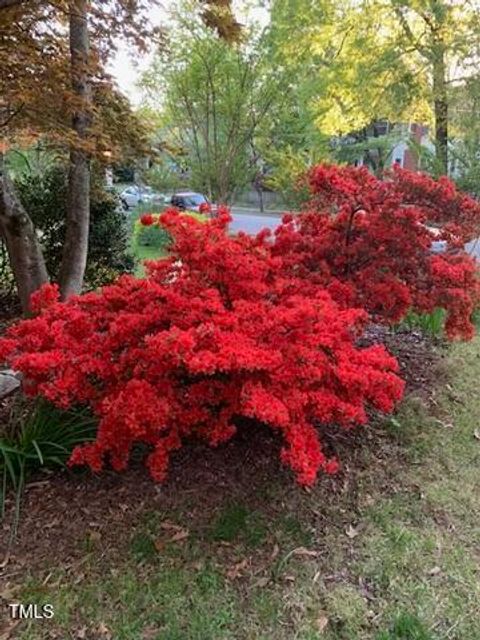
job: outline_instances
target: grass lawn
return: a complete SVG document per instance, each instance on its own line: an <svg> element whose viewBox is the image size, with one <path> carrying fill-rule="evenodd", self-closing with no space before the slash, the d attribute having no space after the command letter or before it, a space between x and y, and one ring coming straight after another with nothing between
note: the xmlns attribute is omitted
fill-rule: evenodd
<svg viewBox="0 0 480 640"><path fill-rule="evenodd" d="M164 250L153 246L144 246L133 240L133 226L135 221L144 213L158 213L164 210L164 206L148 205L143 204L139 205L128 213L129 219L129 225L132 233L131 244L131 251L134 257L136 263L135 274L138 277L143 278L145 274L145 271L143 263L146 260L155 260L163 258L166 254Z"/></svg>
<svg viewBox="0 0 480 640"><path fill-rule="evenodd" d="M147 260L157 260L162 258L167 255L163 250L155 247L148 246L144 246L136 244L133 250L136 262L135 275L140 278L143 278L145 274L144 261Z"/></svg>
<svg viewBox="0 0 480 640"><path fill-rule="evenodd" d="M44 494L44 524L25 524L20 536L32 547L45 536L52 536L54 549L40 561L31 553L3 580L3 597L11 601L52 603L55 610L55 618L18 624L11 636L26 640L82 638L128 640L474 640L480 639L480 441L476 435L480 426L480 340L452 346L442 366L448 378L427 396L409 396L395 418L347 443L341 455L346 472L333 479L322 478L311 492L298 488L271 456L261 457L271 441L233 443L215 450L181 451L166 485L156 489L139 471L119 482L113 474L94 482L80 476L83 494L64 501L61 493ZM63 538L71 536L74 553L65 550ZM42 494L37 492L24 508L33 508ZM77 505L86 493L92 510Z"/></svg>

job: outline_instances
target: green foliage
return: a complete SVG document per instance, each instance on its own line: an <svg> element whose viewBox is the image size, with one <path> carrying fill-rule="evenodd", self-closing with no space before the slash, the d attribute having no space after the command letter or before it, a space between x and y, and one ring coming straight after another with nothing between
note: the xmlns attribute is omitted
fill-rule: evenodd
<svg viewBox="0 0 480 640"><path fill-rule="evenodd" d="M353 164L357 159L362 158L366 166L377 176L381 177L385 169L391 165L393 160L392 155L395 147L399 142L408 140L408 135L403 131L401 127L387 127L389 129L385 135L378 135L377 124L375 123L370 127L366 127L358 132L353 132L338 145L334 148L332 155L335 160L344 163Z"/></svg>
<svg viewBox="0 0 480 640"><path fill-rule="evenodd" d="M91 220L89 236L89 252L85 280L86 287L95 288L112 280L121 272L130 272L133 268L133 260L128 251L128 232L124 214L118 207L118 199L114 194L106 191L99 181L93 183L91 195ZM55 165L40 173L26 172L18 177L15 183L17 191L23 205L39 231L48 271L53 279L57 276L60 266L65 228L67 188L67 176L63 166Z"/></svg>
<svg viewBox="0 0 480 640"><path fill-rule="evenodd" d="M171 236L166 229L156 224L155 225L147 226L142 225L138 219L134 224L133 243L142 246L147 246L167 252L172 240Z"/></svg>
<svg viewBox="0 0 480 640"><path fill-rule="evenodd" d="M221 541L229 543L241 539L250 547L255 547L262 543L265 539L267 534L267 529L263 520L259 514L246 508L243 504L232 502L224 506L217 516L212 526L210 533L210 537L215 541Z"/></svg>
<svg viewBox="0 0 480 640"><path fill-rule="evenodd" d="M309 156L301 151L296 151L290 146L280 150L272 150L268 152L268 156L270 163L273 168L271 175L265 180L266 186L282 195L282 198L286 205L293 210L298 209L309 199L310 195L308 187L302 180L306 172L311 165Z"/></svg>
<svg viewBox="0 0 480 640"><path fill-rule="evenodd" d="M418 618L409 614L401 614L395 621L391 630L379 634L376 638L376 640L434 640L433 636L425 628Z"/></svg>
<svg viewBox="0 0 480 640"><path fill-rule="evenodd" d="M477 332L479 332L480 334L480 308L478 308L474 310L472 321L476 328Z"/></svg>
<svg viewBox="0 0 480 640"><path fill-rule="evenodd" d="M402 325L410 330L415 329L420 329L423 333L428 334L434 337L439 337L443 335L445 316L445 310L439 308L428 314L419 314L412 312L409 313L406 318L402 321Z"/></svg>
<svg viewBox="0 0 480 640"><path fill-rule="evenodd" d="M131 541L130 547L133 555L139 562L152 561L158 554L158 552L151 536L144 532L139 532L134 535Z"/></svg>
<svg viewBox="0 0 480 640"><path fill-rule="evenodd" d="M158 162L143 173L143 178L145 182L155 190L160 192L171 191L178 191L182 186L186 187L185 180L180 170L175 168L175 166L165 160L162 162Z"/></svg>
<svg viewBox="0 0 480 640"><path fill-rule="evenodd" d="M189 173L189 186L210 196L212 200L222 203L230 201L238 190L251 183L258 171L256 160L256 136L276 100L280 98L274 71L264 56L260 39L251 33L245 32L245 41L234 46L219 38L200 22L197 11L181 5L169 36L169 45L159 53L143 79L143 86L147 91L153 104L163 104L163 148L174 149L179 162L184 160Z"/></svg>
<svg viewBox="0 0 480 640"><path fill-rule="evenodd" d="M0 430L0 478L2 478L0 498L2 516L4 511L5 496L9 487L15 491L19 500L28 474L39 469L48 469L65 465L74 447L94 439L96 432L96 419L85 409L63 411L44 401L27 402L20 397L15 400L5 423Z"/></svg>

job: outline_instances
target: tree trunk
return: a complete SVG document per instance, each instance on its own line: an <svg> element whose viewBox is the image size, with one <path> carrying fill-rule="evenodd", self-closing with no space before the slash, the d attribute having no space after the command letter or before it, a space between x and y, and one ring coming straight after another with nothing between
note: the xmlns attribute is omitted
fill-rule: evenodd
<svg viewBox="0 0 480 640"><path fill-rule="evenodd" d="M75 108L72 118L72 128L76 138L71 147L68 185L66 234L59 277L61 295L63 299L81 292L87 259L90 209L90 175L89 156L86 146L90 121L91 103L91 89L89 77L89 38L87 16L87 0L73 0L70 4L70 34L71 78Z"/></svg>
<svg viewBox="0 0 480 640"><path fill-rule="evenodd" d="M0 154L0 237L5 241L23 312L27 315L30 309L30 295L49 280L41 248L32 222L17 197L10 179L5 170L3 160L3 155Z"/></svg>
<svg viewBox="0 0 480 640"><path fill-rule="evenodd" d="M441 174L448 175L448 105L447 84L444 46L440 44L435 54L433 62L433 83L434 105L435 133L435 148L436 156Z"/></svg>

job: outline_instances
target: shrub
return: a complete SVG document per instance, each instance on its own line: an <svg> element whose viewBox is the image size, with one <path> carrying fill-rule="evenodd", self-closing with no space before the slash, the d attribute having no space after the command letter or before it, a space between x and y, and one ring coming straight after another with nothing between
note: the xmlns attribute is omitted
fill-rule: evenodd
<svg viewBox="0 0 480 640"><path fill-rule="evenodd" d="M141 246L149 246L167 252L172 242L172 237L165 227L161 224L160 215L149 212L145 212L135 221L133 235L133 242ZM187 211L181 214L184 216L188 216L201 222L207 221L205 214Z"/></svg>
<svg viewBox="0 0 480 640"><path fill-rule="evenodd" d="M89 251L85 279L85 287L92 288L110 282L120 273L132 271L134 262L128 251L129 243L128 232L124 213L119 210L117 197L104 189L103 185L95 180L91 194L91 221L89 235ZM53 280L58 275L62 254L63 240L65 231L67 187L66 170L61 166L54 166L41 174L26 174L16 180L16 188L23 205L41 234L41 241L47 268Z"/></svg>
<svg viewBox="0 0 480 640"><path fill-rule="evenodd" d="M431 313L438 308L446 311L445 330L449 337L471 338L474 330L471 318L479 296L479 281L475 261L462 250L465 243L480 234L480 203L457 191L453 183L445 178L436 181L426 176L396 168L383 180L377 179L364 168L342 167L319 165L308 174L312 196L307 212L295 217L287 216L277 231L272 251L281 261L286 275L293 274L302 279L306 294L310 286L314 289L320 284L326 287L337 303L343 307L358 306L367 310L377 322L396 323L411 310L418 314ZM445 242L447 250L439 255L431 252L432 242L441 240ZM436 231L429 225L437 225Z"/></svg>
<svg viewBox="0 0 480 640"><path fill-rule="evenodd" d="M136 221L134 226L133 241L141 246L150 246L166 252L170 245L172 240L170 235L167 230L158 224L154 223L154 216L149 213L142 215L140 219Z"/></svg>
<svg viewBox="0 0 480 640"><path fill-rule="evenodd" d="M30 395L43 397L61 408L88 404L99 418L97 441L75 449L70 464L87 464L97 472L108 458L115 469L125 469L133 445L139 441L152 447L146 462L154 479L161 481L165 477L170 453L191 437L203 438L213 446L229 439L250 418L271 427L283 440L281 459L293 469L300 484L312 484L319 470L335 474L339 463L321 448L321 425L335 423L345 428L367 422L368 407L389 413L404 391L396 360L381 346L360 347L356 342L369 318L363 310L338 305L324 286L311 284L305 294L302 281L291 272L286 278L281 259L272 255L266 236L251 238L242 234L232 239L225 233L230 218L222 210L217 219L204 223L169 210L159 220L173 238L172 255L166 260L150 263L148 279L139 280L127 275L99 292L83 294L59 304L55 285L47 285L32 298L32 305L39 315L13 326L0 343L0 356L24 374L24 391Z"/></svg>

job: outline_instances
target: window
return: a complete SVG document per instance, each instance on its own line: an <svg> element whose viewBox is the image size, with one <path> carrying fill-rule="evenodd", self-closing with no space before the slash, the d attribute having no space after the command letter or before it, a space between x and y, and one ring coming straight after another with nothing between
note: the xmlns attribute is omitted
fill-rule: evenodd
<svg viewBox="0 0 480 640"><path fill-rule="evenodd" d="M188 206L198 206L202 204L203 203L207 202L206 198L200 194L193 194L189 196L184 198L185 205Z"/></svg>

